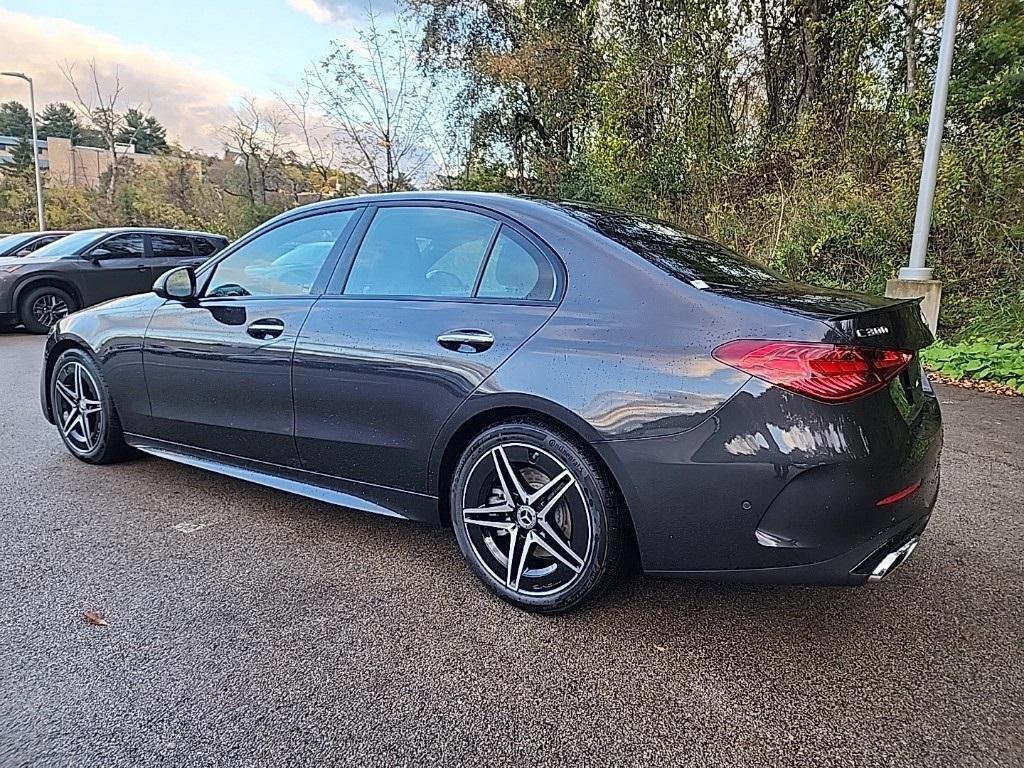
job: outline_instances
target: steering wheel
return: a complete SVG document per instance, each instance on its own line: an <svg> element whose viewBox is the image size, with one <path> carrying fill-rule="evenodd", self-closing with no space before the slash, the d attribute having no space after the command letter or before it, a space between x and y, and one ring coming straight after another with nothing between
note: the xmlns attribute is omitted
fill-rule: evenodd
<svg viewBox="0 0 1024 768"><path fill-rule="evenodd" d="M435 269L428 272L425 277L432 287L436 287L441 295L464 295L467 291L467 286L459 277L452 273L439 269Z"/></svg>

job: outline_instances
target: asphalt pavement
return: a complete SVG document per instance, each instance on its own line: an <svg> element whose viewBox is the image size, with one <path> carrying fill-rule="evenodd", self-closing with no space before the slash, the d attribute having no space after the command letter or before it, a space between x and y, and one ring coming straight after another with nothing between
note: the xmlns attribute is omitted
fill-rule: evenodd
<svg viewBox="0 0 1024 768"><path fill-rule="evenodd" d="M73 460L39 410L37 391L42 338L6 332L0 340L0 766L519 765L712 766L1024 766L1024 400L941 387L946 429L939 503L920 547L907 565L876 587L856 589L721 585L636 577L584 612L558 618L528 616L492 598L464 566L450 532L333 507L156 459L93 468ZM86 609L105 615L107 627L86 624Z"/></svg>

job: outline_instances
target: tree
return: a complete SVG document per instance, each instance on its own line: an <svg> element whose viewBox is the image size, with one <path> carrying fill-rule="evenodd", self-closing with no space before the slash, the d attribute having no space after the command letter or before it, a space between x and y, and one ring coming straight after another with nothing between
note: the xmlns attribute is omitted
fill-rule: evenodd
<svg viewBox="0 0 1024 768"><path fill-rule="evenodd" d="M277 181L281 164L285 141L283 128L285 121L283 115L275 108L264 109L251 99L246 99L240 108L234 111L234 122L223 130L226 147L226 156L232 159L242 172L244 183L241 190L225 190L230 194L246 197L250 205L254 206L258 203L265 206L268 202L268 193L278 191Z"/></svg>
<svg viewBox="0 0 1024 768"><path fill-rule="evenodd" d="M139 109L129 108L124 116L124 122L117 136L117 142L124 144L134 144L136 152L147 154L156 154L165 152L169 149L166 139L166 130L155 117L144 115Z"/></svg>
<svg viewBox="0 0 1024 768"><path fill-rule="evenodd" d="M106 175L105 189L108 203L113 203L124 160L124 151L119 148L126 127L125 115L118 110L124 93L118 72L114 71L113 82L104 88L95 60L91 60L88 66L92 92L87 99L75 77L73 65L66 63L57 66L73 89L79 107L88 118L89 126L94 132L93 136L102 141L102 145L108 152L110 163L109 171Z"/></svg>
<svg viewBox="0 0 1024 768"><path fill-rule="evenodd" d="M426 86L416 68L417 41L415 32L397 15L393 28L383 29L378 26L378 16L370 10L365 28L358 33L362 51L334 42L332 54L312 74L320 107L333 122L350 150L349 165L368 180L376 190L391 192L405 187L424 170L430 160L430 152L424 147L428 137Z"/></svg>
<svg viewBox="0 0 1024 768"><path fill-rule="evenodd" d="M31 135L31 117L27 108L17 101L11 101L0 104L0 135L17 137L21 138Z"/></svg>
<svg viewBox="0 0 1024 768"><path fill-rule="evenodd" d="M35 159L32 144L31 136L22 136L14 146L11 153L12 158L13 172L18 175L23 176L28 176L34 172L34 163Z"/></svg>
<svg viewBox="0 0 1024 768"><path fill-rule="evenodd" d="M334 195L336 186L340 183L340 175L338 167L339 149L334 130L312 109L312 91L308 77L291 100L280 98L286 112L286 121L289 126L297 130L302 139L302 152L308 161L308 169L316 180L312 187L320 199Z"/></svg>
<svg viewBox="0 0 1024 768"><path fill-rule="evenodd" d="M73 145L80 143L82 136L82 127L78 115L71 106L63 102L47 104L40 115L39 138L55 137L70 139Z"/></svg>

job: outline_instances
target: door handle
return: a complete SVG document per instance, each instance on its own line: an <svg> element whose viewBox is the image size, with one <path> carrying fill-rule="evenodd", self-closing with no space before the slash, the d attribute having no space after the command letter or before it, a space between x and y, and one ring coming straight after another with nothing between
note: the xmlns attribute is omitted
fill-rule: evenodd
<svg viewBox="0 0 1024 768"><path fill-rule="evenodd" d="M138 271L150 271L150 267L145 265L139 265L136 267Z"/></svg>
<svg viewBox="0 0 1024 768"><path fill-rule="evenodd" d="M256 320L247 327L246 332L252 337L263 340L279 337L283 332L285 327L283 321L275 318Z"/></svg>
<svg viewBox="0 0 1024 768"><path fill-rule="evenodd" d="M454 330L442 334L437 337L437 341L441 346L455 351L466 352L481 352L486 350L494 344L494 337L486 331L474 330ZM471 350L466 350L462 348L470 346Z"/></svg>

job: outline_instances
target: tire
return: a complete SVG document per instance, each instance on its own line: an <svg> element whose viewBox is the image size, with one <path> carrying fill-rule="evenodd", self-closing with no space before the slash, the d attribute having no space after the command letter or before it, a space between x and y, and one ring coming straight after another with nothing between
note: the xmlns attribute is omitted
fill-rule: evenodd
<svg viewBox="0 0 1024 768"><path fill-rule="evenodd" d="M603 593L628 566L630 537L627 513L608 475L575 437L538 419L520 418L496 424L482 432L467 446L455 470L449 492L452 521L459 547L474 573L496 596L528 612L555 614L577 608Z"/></svg>
<svg viewBox="0 0 1024 768"><path fill-rule="evenodd" d="M51 286L43 286L29 290L20 302L19 313L21 322L28 331L38 334L46 334L59 319L77 310L78 306L74 298L65 290Z"/></svg>
<svg viewBox="0 0 1024 768"><path fill-rule="evenodd" d="M125 442L119 418L98 365L84 350L73 348L64 351L54 364L49 382L52 414L66 448L76 458L89 464L109 464L121 461L131 456L131 450Z"/></svg>

